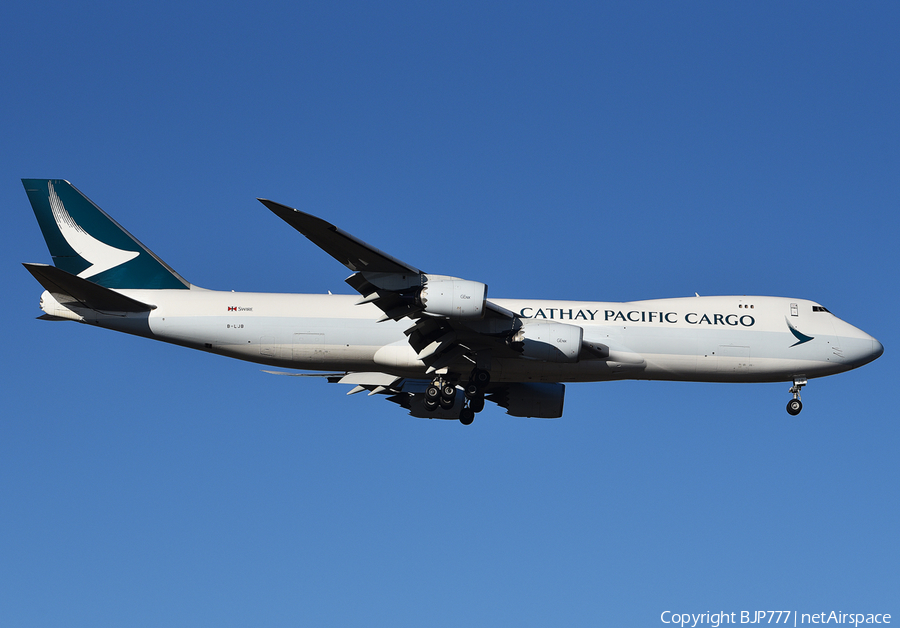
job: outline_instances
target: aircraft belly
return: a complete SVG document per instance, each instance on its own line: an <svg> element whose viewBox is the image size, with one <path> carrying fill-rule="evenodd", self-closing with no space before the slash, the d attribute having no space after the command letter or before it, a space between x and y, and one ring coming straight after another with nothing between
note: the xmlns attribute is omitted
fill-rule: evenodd
<svg viewBox="0 0 900 628"><path fill-rule="evenodd" d="M575 363L555 363L519 358L494 360L492 367L492 381L515 382L546 382L551 383L603 381L622 379L638 379L647 365L642 362L617 362L606 360L585 360Z"/></svg>
<svg viewBox="0 0 900 628"><path fill-rule="evenodd" d="M168 342L199 348L209 348L213 345L219 345L224 343L221 332L224 326L217 317L187 316L169 316L157 315L154 311L149 318L149 326L154 338Z"/></svg>

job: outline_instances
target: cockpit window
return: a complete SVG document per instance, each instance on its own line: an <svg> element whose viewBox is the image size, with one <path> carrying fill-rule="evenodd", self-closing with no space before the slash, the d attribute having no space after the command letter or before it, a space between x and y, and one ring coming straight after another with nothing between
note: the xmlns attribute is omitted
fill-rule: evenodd
<svg viewBox="0 0 900 628"><path fill-rule="evenodd" d="M830 311L824 307L822 306L814 305L812 308L813 312L823 312L830 313Z"/></svg>

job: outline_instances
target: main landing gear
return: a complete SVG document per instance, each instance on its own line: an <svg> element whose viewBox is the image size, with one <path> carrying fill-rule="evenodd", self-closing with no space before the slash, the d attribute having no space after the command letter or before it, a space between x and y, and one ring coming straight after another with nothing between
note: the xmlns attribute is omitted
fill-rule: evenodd
<svg viewBox="0 0 900 628"><path fill-rule="evenodd" d="M796 377L793 381L793 385L788 391L792 393L794 398L789 401L787 405L787 412L792 416L798 415L802 409L802 404L800 396L800 391L803 386L807 384L807 378Z"/></svg>
<svg viewBox="0 0 900 628"><path fill-rule="evenodd" d="M488 371L475 369L472 373L468 382L463 388L465 398L459 417L460 422L464 425L472 424L475 414L483 410L485 404L484 389L490 382L490 375ZM440 378L435 380L426 388L424 396L424 406L429 411L433 411L440 407L444 410L451 410L456 403L457 391L456 383Z"/></svg>

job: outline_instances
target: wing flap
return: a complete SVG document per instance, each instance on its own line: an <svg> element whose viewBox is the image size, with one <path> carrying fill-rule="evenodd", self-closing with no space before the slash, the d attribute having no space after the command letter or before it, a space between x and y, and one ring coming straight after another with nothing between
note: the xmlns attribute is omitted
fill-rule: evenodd
<svg viewBox="0 0 900 628"><path fill-rule="evenodd" d="M391 387L401 379L400 377L386 373L378 372L355 372L346 374L336 383L347 384L351 384L367 386L378 386Z"/></svg>

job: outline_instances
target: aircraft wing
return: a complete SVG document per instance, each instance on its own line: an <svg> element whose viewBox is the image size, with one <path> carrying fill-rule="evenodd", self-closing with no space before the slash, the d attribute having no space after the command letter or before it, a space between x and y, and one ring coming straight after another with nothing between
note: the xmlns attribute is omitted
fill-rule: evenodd
<svg viewBox="0 0 900 628"><path fill-rule="evenodd" d="M353 271L363 271L420 275L421 271L414 267L399 260L356 238L350 234L319 218L270 200L259 198L261 203L330 255Z"/></svg>
<svg viewBox="0 0 900 628"><path fill-rule="evenodd" d="M475 368L487 368L493 356L507 354L512 357L518 355L510 346L508 340L521 323L517 315L486 299L487 287L481 283L448 276L428 274L379 250L322 219L267 199L257 200L354 273L345 281L363 296L358 305L372 303L384 312L380 321L410 319L414 322L405 332L414 357L426 365L428 373L445 373L449 370L467 372ZM408 359L409 351L397 346L398 360Z"/></svg>

